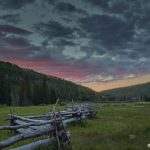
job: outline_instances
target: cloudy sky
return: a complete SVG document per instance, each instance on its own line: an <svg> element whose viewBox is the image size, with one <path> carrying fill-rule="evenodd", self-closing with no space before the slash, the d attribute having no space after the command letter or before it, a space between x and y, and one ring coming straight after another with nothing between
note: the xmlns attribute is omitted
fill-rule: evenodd
<svg viewBox="0 0 150 150"><path fill-rule="evenodd" d="M89 87L99 91L115 87L122 86L150 81L150 4L150 0L0 0L0 60L12 62L20 66L33 69L46 74L63 78Z"/></svg>

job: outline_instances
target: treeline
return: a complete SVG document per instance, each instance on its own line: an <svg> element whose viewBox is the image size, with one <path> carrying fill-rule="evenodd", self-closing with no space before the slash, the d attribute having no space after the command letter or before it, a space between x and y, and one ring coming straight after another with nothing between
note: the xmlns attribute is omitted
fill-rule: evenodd
<svg viewBox="0 0 150 150"><path fill-rule="evenodd" d="M23 69L13 64L4 62L0 62L0 104L13 105L19 105L23 106L28 105L35 105L44 104L55 103L58 98L62 101L71 101L72 99L75 101L93 101L98 99L99 98L97 93L92 90L91 89L80 86L68 81L54 77L50 77L27 69Z"/></svg>
<svg viewBox="0 0 150 150"><path fill-rule="evenodd" d="M112 94L108 95L110 94L104 94L102 95L101 93L101 102L140 102L141 100L141 102L145 101L146 102L150 101L150 96L146 95L138 96L134 95L136 96L128 96L124 95L120 96L110 95Z"/></svg>
<svg viewBox="0 0 150 150"><path fill-rule="evenodd" d="M101 100L118 101L150 101L150 81L149 83L145 83L132 86L131 86L120 88L109 90L104 91L99 94L102 95L102 96Z"/></svg>

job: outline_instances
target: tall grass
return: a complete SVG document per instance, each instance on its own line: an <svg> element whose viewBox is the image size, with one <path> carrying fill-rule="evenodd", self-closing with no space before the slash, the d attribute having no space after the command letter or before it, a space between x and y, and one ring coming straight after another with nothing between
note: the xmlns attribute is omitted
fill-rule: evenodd
<svg viewBox="0 0 150 150"><path fill-rule="evenodd" d="M89 119L85 120L82 124L78 126L72 125L67 128L71 133L72 149L75 150L147 150L147 144L150 143L150 103L139 104L131 103L133 104L126 103L128 104L108 104L102 105L98 110L97 119ZM45 113L51 109L51 106L32 106L28 107L14 107L16 113L20 115L29 115ZM10 107L0 108L0 124L7 124L3 120L3 116L5 116L10 112ZM1 141L15 134L5 131L0 131L0 139ZM34 140L32 139L28 140L22 141L14 145L15 147L32 141ZM130 138L132 134L134 138ZM59 109L63 109L60 106Z"/></svg>

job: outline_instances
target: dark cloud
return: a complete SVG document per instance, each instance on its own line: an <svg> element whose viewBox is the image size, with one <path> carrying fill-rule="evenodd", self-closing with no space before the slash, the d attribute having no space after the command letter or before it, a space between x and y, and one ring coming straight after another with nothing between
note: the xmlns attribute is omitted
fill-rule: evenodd
<svg viewBox="0 0 150 150"><path fill-rule="evenodd" d="M54 4L58 1L60 0L44 0L44 2L48 2L50 4Z"/></svg>
<svg viewBox="0 0 150 150"><path fill-rule="evenodd" d="M125 19L128 23L136 25L140 27L141 27L148 23L150 19L150 1L146 0L132 0L134 1L128 0L118 0L120 1L114 0L106 0L108 1L102 0L83 0L85 2L89 2L87 3L94 5L92 6L96 6L100 8L103 8L104 13L108 14L106 15L112 15L110 16L116 15L121 17Z"/></svg>
<svg viewBox="0 0 150 150"><path fill-rule="evenodd" d="M94 52L98 53L97 54L103 55L108 52L105 50L107 49L105 49L101 46L98 44L93 43L96 41L92 42L92 40L87 44L89 45L83 46L82 46L79 48L87 53L87 57L90 57L93 53Z"/></svg>
<svg viewBox="0 0 150 150"><path fill-rule="evenodd" d="M36 0L1 0L0 3L0 7L4 8L5 9L19 9L27 5L28 4L30 4L34 2Z"/></svg>
<svg viewBox="0 0 150 150"><path fill-rule="evenodd" d="M150 49L149 51L150 44L149 40L150 28L149 29L150 21L150 2L145 0L143 1L138 0L132 1L115 1L117 0L104 1L109 5L102 5L99 3L103 1L95 1L95 0L88 3L92 3L92 6L95 6L103 8L102 14L93 15L80 19L79 20L81 28L85 31L88 36L89 41L88 41L87 45L80 47L82 50L87 52L87 58L85 58L85 61L92 62L94 69L96 66L102 64L103 68L100 72L101 75L106 76L110 75L114 78L113 80L123 79L124 74L131 74L129 73L137 74L143 72L148 73L150 70L148 67L150 62L149 63ZM89 59L91 55L93 58Z"/></svg>
<svg viewBox="0 0 150 150"><path fill-rule="evenodd" d="M55 9L61 12L66 13L77 13L85 15L88 14L86 12L82 10L77 8L73 5L71 3L59 2L61 3L57 3L57 6L56 4Z"/></svg>
<svg viewBox="0 0 150 150"><path fill-rule="evenodd" d="M4 34L0 34L0 49L3 50L16 50L23 51L21 50L26 51L30 51L31 49L31 51L35 49L39 50L40 49L32 44L31 43L29 40L24 37L22 37L14 35L10 35L6 33L2 33Z"/></svg>
<svg viewBox="0 0 150 150"><path fill-rule="evenodd" d="M21 38L17 38L13 36L9 37L1 37L0 40L1 41L0 44L1 42L0 46L3 47L1 46L5 47L18 48L18 47L21 48L28 47L32 46L28 43L30 42L25 39Z"/></svg>
<svg viewBox="0 0 150 150"><path fill-rule="evenodd" d="M24 59L29 60L33 60L35 61L43 59L48 59L48 57L47 53L44 53L41 47L38 47L30 43L30 41L24 38L20 37L11 36L7 37L6 35L0 35L0 54L4 57L2 58L11 59L15 59L13 60L17 59L22 60Z"/></svg>
<svg viewBox="0 0 150 150"><path fill-rule="evenodd" d="M86 2L87 2L92 5L97 7L108 8L109 7L108 2L111 0L82 0Z"/></svg>
<svg viewBox="0 0 150 150"><path fill-rule="evenodd" d="M70 12L76 12L77 10L77 8L71 4L69 3L68 3L61 2L57 4L55 8L59 10L59 11Z"/></svg>
<svg viewBox="0 0 150 150"><path fill-rule="evenodd" d="M59 46L63 46L61 47L66 46L73 46L78 45L76 43L70 40L68 40L61 38L63 39L58 39L53 41L53 44Z"/></svg>
<svg viewBox="0 0 150 150"><path fill-rule="evenodd" d="M63 17L62 18L63 20L68 23L72 22L72 19L71 18Z"/></svg>
<svg viewBox="0 0 150 150"><path fill-rule="evenodd" d="M133 32L134 27L126 22L116 17L113 17L105 15L91 15L93 16L86 17L79 20L81 28L86 31L89 37L89 38L94 39L99 39L99 44L103 44L109 47L117 45L121 45L122 43L126 42L132 38Z"/></svg>
<svg viewBox="0 0 150 150"><path fill-rule="evenodd" d="M113 1L109 7L109 10L107 10L113 13L120 13L118 14L124 13L128 13L129 10L131 6L131 3L133 2L129 1L122 1L122 0L115 3L115 1L113 4Z"/></svg>
<svg viewBox="0 0 150 150"><path fill-rule="evenodd" d="M18 14L6 14L8 15L4 15L0 16L0 20L1 20L12 23L16 23L20 21L20 15Z"/></svg>
<svg viewBox="0 0 150 150"><path fill-rule="evenodd" d="M0 32L13 33L14 34L23 35L27 35L31 34L31 32L21 28L10 25L0 25Z"/></svg>
<svg viewBox="0 0 150 150"><path fill-rule="evenodd" d="M74 37L73 33L77 30L74 28L70 28L72 27L65 26L58 22L54 21L50 21L47 23L42 23L42 22L35 25L34 24L34 28L37 29L35 30L44 36L50 38L48 39L61 38L72 38Z"/></svg>

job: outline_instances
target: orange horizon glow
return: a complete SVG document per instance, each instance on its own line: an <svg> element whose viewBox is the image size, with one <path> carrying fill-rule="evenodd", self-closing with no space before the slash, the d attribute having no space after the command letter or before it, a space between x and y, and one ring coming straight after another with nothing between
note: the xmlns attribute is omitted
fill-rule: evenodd
<svg viewBox="0 0 150 150"><path fill-rule="evenodd" d="M149 74L139 77L128 79L126 79L114 81L102 83L103 82L98 82L84 83L80 85L90 88L91 88L96 91L99 92L111 89L113 89L117 88L130 86L144 83L150 82L150 74Z"/></svg>

